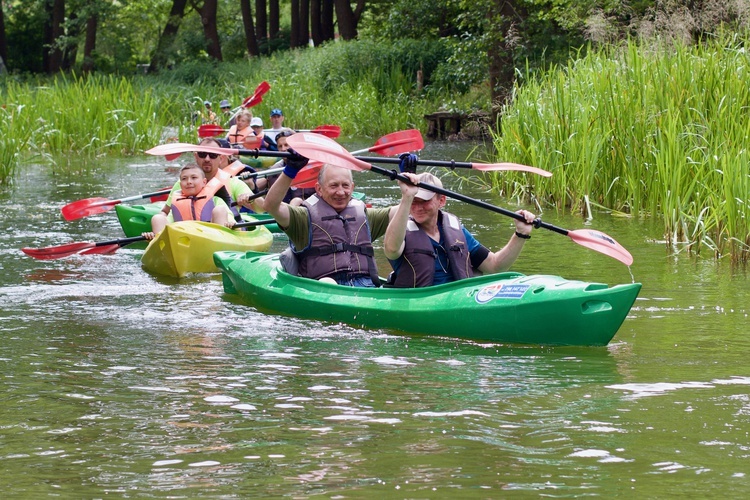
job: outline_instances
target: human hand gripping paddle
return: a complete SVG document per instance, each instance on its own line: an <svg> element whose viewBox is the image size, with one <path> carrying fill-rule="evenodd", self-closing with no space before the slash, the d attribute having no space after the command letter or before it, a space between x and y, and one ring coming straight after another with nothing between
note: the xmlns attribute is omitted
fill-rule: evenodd
<svg viewBox="0 0 750 500"><path fill-rule="evenodd" d="M358 159L337 143L320 135L300 133L290 136L287 140L289 145L299 154L311 159L356 171L372 171L396 180L412 184L409 178L397 172L379 167ZM543 228L567 236L577 244L601 253L617 260L629 266L633 263L633 257L627 250L611 237L602 232L594 230L567 230L547 223L538 218L532 223L535 228ZM429 184L420 182L417 186L433 192L453 198L525 222L524 218L521 214Z"/></svg>

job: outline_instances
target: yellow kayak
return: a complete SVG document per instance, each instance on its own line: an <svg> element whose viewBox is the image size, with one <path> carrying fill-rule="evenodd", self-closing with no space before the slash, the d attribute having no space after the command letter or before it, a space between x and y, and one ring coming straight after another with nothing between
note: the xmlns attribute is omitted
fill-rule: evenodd
<svg viewBox="0 0 750 500"><path fill-rule="evenodd" d="M150 242L142 257L142 267L150 273L181 278L190 273L215 273L219 272L213 260L213 253L219 251L248 251L265 252L269 250L273 241L273 235L267 228L260 226L247 231L234 230L207 222L183 221L167 224L165 229Z"/></svg>

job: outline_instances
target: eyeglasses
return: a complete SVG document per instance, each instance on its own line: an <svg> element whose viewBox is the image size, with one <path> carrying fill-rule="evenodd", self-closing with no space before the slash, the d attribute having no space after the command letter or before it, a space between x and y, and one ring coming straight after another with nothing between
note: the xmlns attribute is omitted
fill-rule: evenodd
<svg viewBox="0 0 750 500"><path fill-rule="evenodd" d="M205 159L207 155L210 159L215 159L217 158L221 155L217 153L197 152L196 151L196 155L200 158Z"/></svg>

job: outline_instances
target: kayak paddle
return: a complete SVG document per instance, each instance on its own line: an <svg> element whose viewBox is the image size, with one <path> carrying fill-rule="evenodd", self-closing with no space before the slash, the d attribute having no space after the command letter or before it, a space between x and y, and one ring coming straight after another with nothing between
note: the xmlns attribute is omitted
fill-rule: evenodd
<svg viewBox="0 0 750 500"><path fill-rule="evenodd" d="M394 180L411 183L408 177L395 171L376 166L356 158L335 141L313 134L302 133L293 135L288 138L288 144L301 155L322 162L357 171L372 171L388 177ZM541 227L569 237L575 243L613 258L629 266L633 263L633 256L613 238L602 232L588 229L582 230L567 230L547 223L538 218L532 223L535 228ZM525 221L523 216L513 211L492 205L482 201L426 183L419 182L417 186L433 192L459 200L521 221Z"/></svg>
<svg viewBox="0 0 750 500"><path fill-rule="evenodd" d="M310 130L296 130L296 132L318 133L327 137L332 138L336 138L340 136L341 132L341 127L337 125L322 125Z"/></svg>
<svg viewBox="0 0 750 500"><path fill-rule="evenodd" d="M97 214L103 213L110 210L116 205L124 202L148 198L153 202L166 200L171 188L167 188L157 192L136 195L116 200L111 200L99 197L80 200L70 203L61 208L62 215L66 221L70 221Z"/></svg>
<svg viewBox="0 0 750 500"><path fill-rule="evenodd" d="M99 242L74 242L62 245L40 248L22 248L21 250L27 255L38 260L51 260L63 258L76 254L82 255L95 254L110 254L122 247L135 242L147 240L142 236L134 236L136 237L124 238ZM233 229L266 225L276 223L272 218L267 220L250 221L234 224Z"/></svg>
<svg viewBox="0 0 750 500"><path fill-rule="evenodd" d="M256 157L260 156L284 158L290 155L286 152L253 150L255 149L231 149L212 146L196 145L188 143L168 143L157 146L145 151L146 154L165 156L166 160L171 160L183 153L197 151L224 154L236 154ZM548 177L553 175L549 172L539 168L513 163L472 163L448 161L439 161L419 159L417 164L431 166L439 166L453 168L470 168L481 171L524 171ZM421 149L425 146L419 135L419 141L413 137L402 137L389 143L377 144L370 148L352 153L346 153L350 156L366 152L375 152L380 154L393 155ZM398 158L362 157L363 161L373 161L397 164L401 162ZM400 133L395 132L389 135Z"/></svg>
<svg viewBox="0 0 750 500"><path fill-rule="evenodd" d="M198 129L198 133L199 137L203 138L210 137L215 137L227 134L227 130L222 127L218 125L212 124L203 124Z"/></svg>

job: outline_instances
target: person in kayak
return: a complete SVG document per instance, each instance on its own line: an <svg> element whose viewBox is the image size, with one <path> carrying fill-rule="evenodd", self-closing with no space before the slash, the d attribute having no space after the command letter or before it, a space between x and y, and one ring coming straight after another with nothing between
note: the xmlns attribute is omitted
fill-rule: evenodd
<svg viewBox="0 0 750 500"><path fill-rule="evenodd" d="M228 227L233 227L235 223L234 218L228 217L230 213L226 204L220 197L214 196L221 184L218 180L210 185L203 170L196 163L189 163L180 169L179 183L180 189L174 192L174 200L167 215L162 211L152 217L151 222L152 231L141 233L146 240L152 240L171 222L186 220L196 220L210 222Z"/></svg>
<svg viewBox="0 0 750 500"><path fill-rule="evenodd" d="M225 99L220 102L220 107L223 117L223 119L228 120L225 126L230 127L236 124L236 117L232 116L231 106L228 100Z"/></svg>
<svg viewBox="0 0 750 500"><path fill-rule="evenodd" d="M252 112L244 108L236 117L236 124L231 126L226 137L232 146L244 147L245 138L254 134L250 124L253 117Z"/></svg>
<svg viewBox="0 0 750 500"><path fill-rule="evenodd" d="M250 125L255 135L261 138L261 144L259 148L260 150L273 151L278 151L276 143L267 136L264 132L263 123L262 119L258 117L255 117L251 119Z"/></svg>
<svg viewBox="0 0 750 500"><path fill-rule="evenodd" d="M232 202L249 209L257 213L264 212L262 197L247 202L254 193L250 187L240 179L232 177L225 186L218 190L216 195L223 199L230 212L230 216L237 222L240 218L239 213L236 209L232 209ZM193 152L194 160L205 174L207 181L212 180L219 170L229 166L231 156L213 153ZM223 139L205 138L200 141L199 145L219 147L227 147L228 145ZM162 210L165 215L169 213L174 192L180 188L178 181L173 187Z"/></svg>
<svg viewBox="0 0 750 500"><path fill-rule="evenodd" d="M284 117L282 110L279 108L273 108L270 113L270 119L272 128L265 131L265 134L273 141L278 145L277 139L279 134L285 129L283 125Z"/></svg>
<svg viewBox="0 0 750 500"><path fill-rule="evenodd" d="M350 170L325 164L319 173L315 194L296 207L282 201L298 171L306 165L308 160L290 149L292 156L288 157L284 171L269 190L265 200L265 208L276 220L279 226L289 236L290 248L298 265L298 275L354 287L374 287L380 284L377 272L372 241L385 234L392 208L367 209L364 203L352 198L354 183Z"/></svg>
<svg viewBox="0 0 750 500"><path fill-rule="evenodd" d="M518 210L527 222L515 221L515 233L500 251L492 252L478 242L465 228L456 216L442 210L446 202L446 196L399 181L402 198L386 231L384 241L384 252L394 270L387 283L395 287L412 288L442 284L480 274L490 274L507 270L520 254L525 242L529 239L535 215L527 210ZM415 183L422 182L442 188L442 182L432 174L426 172L421 174L403 173Z"/></svg>
<svg viewBox="0 0 750 500"><path fill-rule="evenodd" d="M283 202L288 203L293 206L300 206L305 199L317 193L314 187L299 188L291 186L284 198ZM296 133L293 129L283 128L277 136L277 146L279 151L284 152L289 151L289 146L287 142L288 137ZM271 186L279 178L281 174L277 174L256 180L256 190L261 190ZM286 166L286 160L282 159L270 168L282 168Z"/></svg>

